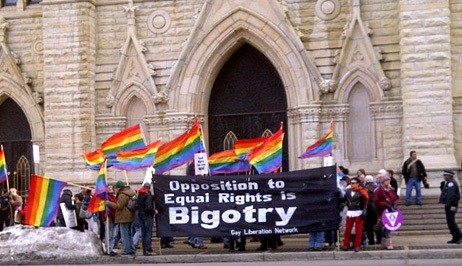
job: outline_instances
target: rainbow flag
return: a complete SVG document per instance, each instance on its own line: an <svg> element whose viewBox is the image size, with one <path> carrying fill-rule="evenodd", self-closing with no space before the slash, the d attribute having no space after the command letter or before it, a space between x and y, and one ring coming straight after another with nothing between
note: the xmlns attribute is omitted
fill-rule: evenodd
<svg viewBox="0 0 462 266"><path fill-rule="evenodd" d="M133 170L141 168L146 168L151 166L154 164L154 160L156 156L157 151L160 146L160 140L158 140L142 148L134 150L120 151L117 152L117 162L115 162L113 166L118 169L125 170Z"/></svg>
<svg viewBox="0 0 462 266"><path fill-rule="evenodd" d="M333 126L331 122L330 130L326 135L319 139L313 144L311 146L307 147L306 151L297 158L301 158L300 159L306 158L324 156L329 155L332 153L333 147Z"/></svg>
<svg viewBox="0 0 462 266"><path fill-rule="evenodd" d="M113 135L101 144L101 148L106 158L116 158L116 152L119 151L131 150L141 148L145 146L145 143L140 124L135 124L137 125L132 126L121 131Z"/></svg>
<svg viewBox="0 0 462 266"><path fill-rule="evenodd" d="M211 155L208 159L209 168L210 172L210 175L221 174L229 174L241 172L245 172L251 170L250 164L246 161L239 160L239 159L234 150L226 150L224 151L215 153Z"/></svg>
<svg viewBox="0 0 462 266"><path fill-rule="evenodd" d="M193 160L195 153L201 152L205 150L203 142L201 127L200 126L197 119L192 128L184 133L178 137L160 146L155 159L154 166L156 174L161 174L174 168Z"/></svg>
<svg viewBox="0 0 462 266"><path fill-rule="evenodd" d="M55 218L58 212L60 196L61 192L68 183L37 175L31 175L30 188L27 202L24 209L25 218L24 223L28 225L32 225L38 227L47 227Z"/></svg>
<svg viewBox="0 0 462 266"><path fill-rule="evenodd" d="M0 153L0 183L4 182L6 181L8 177L7 166L4 152L3 147L4 146L1 146Z"/></svg>
<svg viewBox="0 0 462 266"><path fill-rule="evenodd" d="M104 211L106 208L106 201L108 198L108 189L106 179L106 160L103 162L96 180L94 196L91 199L88 207L88 211L95 213L96 212Z"/></svg>
<svg viewBox="0 0 462 266"><path fill-rule="evenodd" d="M97 149L97 150L91 152L85 153L84 154L85 167L94 170L99 170L104 160L104 154L102 150L101 149Z"/></svg>
<svg viewBox="0 0 462 266"><path fill-rule="evenodd" d="M275 133L267 138L263 143L255 148L249 152L248 156L248 160L250 164L254 166L258 173L270 173L274 172L282 167L282 148L284 135L283 131L282 122L280 128L276 133Z"/></svg>
<svg viewBox="0 0 462 266"><path fill-rule="evenodd" d="M257 138L237 140L234 145L234 149L237 156L241 159L246 159L247 155L251 150L260 145L269 137L260 137L258 138Z"/></svg>

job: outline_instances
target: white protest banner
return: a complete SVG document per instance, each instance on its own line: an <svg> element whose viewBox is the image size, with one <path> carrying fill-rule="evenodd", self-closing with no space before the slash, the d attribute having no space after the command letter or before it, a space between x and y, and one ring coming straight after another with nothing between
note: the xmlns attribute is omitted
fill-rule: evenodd
<svg viewBox="0 0 462 266"><path fill-rule="evenodd" d="M205 175L209 173L208 170L209 169L208 165L207 154L205 153L198 153L194 154L194 161L195 171L195 175Z"/></svg>

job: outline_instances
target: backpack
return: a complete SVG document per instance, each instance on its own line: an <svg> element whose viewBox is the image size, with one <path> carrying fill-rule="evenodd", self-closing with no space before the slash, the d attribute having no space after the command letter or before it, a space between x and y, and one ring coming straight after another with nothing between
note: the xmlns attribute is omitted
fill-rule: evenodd
<svg viewBox="0 0 462 266"><path fill-rule="evenodd" d="M127 208L132 212L136 212L137 211L139 207L137 197L135 194L134 196L130 197L127 204Z"/></svg>

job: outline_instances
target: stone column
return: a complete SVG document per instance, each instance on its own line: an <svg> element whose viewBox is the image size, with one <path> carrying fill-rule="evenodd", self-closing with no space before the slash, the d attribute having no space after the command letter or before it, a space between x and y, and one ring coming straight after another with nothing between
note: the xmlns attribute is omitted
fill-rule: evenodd
<svg viewBox="0 0 462 266"><path fill-rule="evenodd" d="M82 156L84 149L94 149L95 135L94 120L95 114L95 60L96 38L95 29L96 23L95 0L68 1L64 0L44 0L41 4L43 12L44 95L46 167L44 173L52 177L58 177L63 180L79 180L86 172Z"/></svg>
<svg viewBox="0 0 462 266"><path fill-rule="evenodd" d="M453 128L451 59L450 32L450 0L444 0L437 1L431 0L413 1L399 0L399 22L401 57L401 81L403 108L403 160L409 157L410 150L416 150L419 157L430 171L430 176L439 174L442 168L456 168ZM432 170L437 171L432 174Z"/></svg>

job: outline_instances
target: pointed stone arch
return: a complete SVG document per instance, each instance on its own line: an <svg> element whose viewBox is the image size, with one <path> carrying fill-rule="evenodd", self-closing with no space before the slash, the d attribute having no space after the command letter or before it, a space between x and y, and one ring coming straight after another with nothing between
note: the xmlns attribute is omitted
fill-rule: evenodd
<svg viewBox="0 0 462 266"><path fill-rule="evenodd" d="M363 84L369 96L371 102L378 102L383 96L383 92L377 84L373 75L368 73L368 70L360 68L356 68L354 71L350 72L346 75L342 79L339 84L340 89L335 91L335 97L339 103L348 103L349 96L351 92L354 88L357 83Z"/></svg>
<svg viewBox="0 0 462 266"><path fill-rule="evenodd" d="M155 108L149 100L150 96L148 92L143 88L142 84L136 82L132 82L123 88L116 101L112 107L112 113L117 117L126 115L130 102L133 97L137 97L142 101L145 106L147 113L151 114L155 112Z"/></svg>
<svg viewBox="0 0 462 266"><path fill-rule="evenodd" d="M168 85L172 108L181 112L196 112L207 113L208 107L208 101L213 83L221 68L233 53L243 45L247 43L259 50L268 58L278 72L284 85L289 109L304 104L319 98L318 92L313 88L317 85L314 81L322 80L321 76L314 64L308 57L304 51L303 45L296 35L280 28L256 13L243 7L238 7L210 26L210 31L206 32L201 39L192 44L187 49L191 52L180 62L183 67L176 68Z"/></svg>

